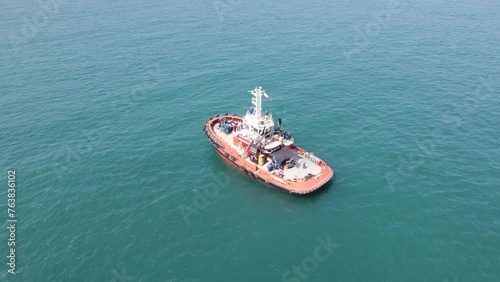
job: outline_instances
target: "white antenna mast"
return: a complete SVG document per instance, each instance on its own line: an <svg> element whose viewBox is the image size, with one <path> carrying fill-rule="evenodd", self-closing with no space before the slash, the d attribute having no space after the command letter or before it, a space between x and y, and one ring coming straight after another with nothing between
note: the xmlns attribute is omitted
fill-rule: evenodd
<svg viewBox="0 0 500 282"><path fill-rule="evenodd" d="M248 92L250 92L254 97L253 99L252 97L252 104L256 105L255 106L255 113L258 118L262 117L262 105L261 107L262 101L262 97L265 93L265 91L263 91L261 86L257 87L253 90Z"/></svg>

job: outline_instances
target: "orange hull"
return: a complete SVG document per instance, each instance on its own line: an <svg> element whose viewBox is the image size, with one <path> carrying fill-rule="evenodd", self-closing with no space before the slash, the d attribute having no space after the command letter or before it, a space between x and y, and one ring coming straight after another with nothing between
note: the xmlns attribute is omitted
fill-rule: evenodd
<svg viewBox="0 0 500 282"><path fill-rule="evenodd" d="M322 161L320 173L306 180L290 181L279 177L266 170L265 168L250 162L241 157L239 153L229 144L224 140L218 136L214 130L214 125L219 122L220 116L212 117L203 125L203 131L215 148L217 152L222 158L249 175L263 182L267 185L271 187L280 189L292 194L308 194L322 187L333 177L334 173L332 169ZM242 117L235 115L226 115L223 116L228 120L242 121ZM294 150L305 152L304 150L296 146Z"/></svg>

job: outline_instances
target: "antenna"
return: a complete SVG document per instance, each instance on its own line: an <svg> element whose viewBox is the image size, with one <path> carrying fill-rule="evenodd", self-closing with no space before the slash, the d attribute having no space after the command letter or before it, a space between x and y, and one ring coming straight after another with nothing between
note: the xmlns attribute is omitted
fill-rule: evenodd
<svg viewBox="0 0 500 282"><path fill-rule="evenodd" d="M256 116L260 118L262 113L262 97L265 93L265 91L263 91L261 86L257 87L255 87L255 89L251 91L248 91L255 97L252 97L252 104L254 104L255 108L255 112Z"/></svg>

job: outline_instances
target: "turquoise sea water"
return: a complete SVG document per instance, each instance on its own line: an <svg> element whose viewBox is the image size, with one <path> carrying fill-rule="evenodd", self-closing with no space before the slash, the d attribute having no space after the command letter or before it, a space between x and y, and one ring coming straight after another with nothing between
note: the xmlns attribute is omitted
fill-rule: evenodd
<svg viewBox="0 0 500 282"><path fill-rule="evenodd" d="M500 281L500 2L491 0L435 1L244 1L238 0L184 1L42 1L4 1L0 10L0 94L0 221L3 225L0 234L0 280L5 281L455 281ZM317 154L337 171L333 183L318 193L305 197L296 197L265 187L222 162L200 129L207 118L225 112L242 114L249 105L249 90L261 84L272 98L265 105L293 133L297 144ZM7 169L17 169L16 275L8 274Z"/></svg>

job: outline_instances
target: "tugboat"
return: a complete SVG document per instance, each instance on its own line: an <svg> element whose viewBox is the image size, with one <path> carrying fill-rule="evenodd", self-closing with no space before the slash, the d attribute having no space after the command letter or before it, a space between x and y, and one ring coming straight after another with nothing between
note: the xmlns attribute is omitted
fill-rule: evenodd
<svg viewBox="0 0 500 282"><path fill-rule="evenodd" d="M216 115L205 122L203 131L218 153L222 158L252 177L263 182L267 185L294 194L308 194L320 188L332 178L334 174L333 170L322 160L315 155L295 145L291 133L284 130L281 125L280 118L276 127L271 113L267 111L262 112L262 98L268 99L269 97L261 87L257 87L253 90L249 91L252 95L252 105L243 117L233 114Z"/></svg>

